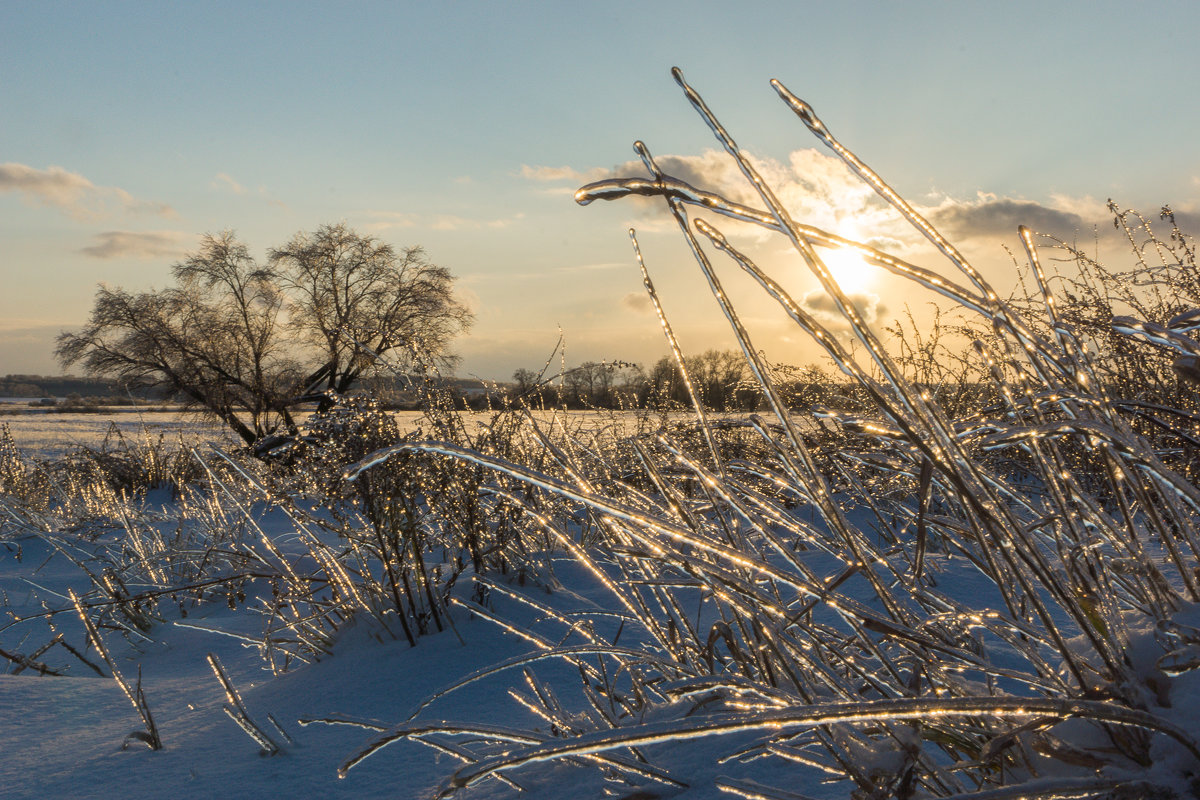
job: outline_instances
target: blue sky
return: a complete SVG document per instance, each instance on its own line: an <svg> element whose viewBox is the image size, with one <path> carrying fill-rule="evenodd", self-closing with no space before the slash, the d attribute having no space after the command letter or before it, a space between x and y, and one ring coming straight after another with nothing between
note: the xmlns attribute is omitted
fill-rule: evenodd
<svg viewBox="0 0 1200 800"><path fill-rule="evenodd" d="M563 330L569 362L603 358L651 362L667 349L644 304L625 229L635 224L686 350L729 345L716 309L661 214L640 203L575 205L571 193L582 181L630 169L631 142L642 138L658 156L675 155L679 171L737 193L712 140L667 73L677 64L746 149L770 168L805 219L886 238L900 236L870 206L774 95L767 82L776 77L811 103L833 131L907 197L947 224L972 256L997 275L1012 267L1000 244L1016 247L1015 221L1064 236L1091 237L1107 198L1151 212L1169 202L1190 221L1200 187L1198 5L1187 3L759 3L735 10L731 3L296 3L21 3L0 1L0 275L0 372L59 372L51 354L54 334L85 320L98 282L137 290L166 284L170 265L205 233L233 228L258 256L300 231L338 220L400 246L422 244L433 260L453 270L479 321L458 344L463 373L505 379L519 366L539 367ZM806 360L808 352L748 293L744 307L780 360ZM883 281L872 286L883 316L926 299ZM773 269L792 269L769 243L762 260Z"/></svg>

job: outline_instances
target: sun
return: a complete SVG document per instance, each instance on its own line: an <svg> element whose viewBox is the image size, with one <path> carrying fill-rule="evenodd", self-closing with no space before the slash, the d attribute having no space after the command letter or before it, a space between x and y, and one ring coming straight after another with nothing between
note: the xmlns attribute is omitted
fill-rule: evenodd
<svg viewBox="0 0 1200 800"><path fill-rule="evenodd" d="M874 280L877 269L868 263L855 251L845 248L823 250L820 256L843 291L848 294L860 293L866 290Z"/></svg>

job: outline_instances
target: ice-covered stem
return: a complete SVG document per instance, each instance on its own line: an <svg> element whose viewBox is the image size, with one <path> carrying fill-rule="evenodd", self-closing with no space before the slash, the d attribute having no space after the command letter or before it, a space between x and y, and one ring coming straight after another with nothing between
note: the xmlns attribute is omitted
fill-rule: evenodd
<svg viewBox="0 0 1200 800"><path fill-rule="evenodd" d="M130 734L126 741L131 738L142 741L152 750L161 750L163 746L158 730L151 713L142 688L141 679L141 669L139 664L136 683L132 687L120 671L104 643L97 628L88 615L85 606L73 590L69 590L69 596L75 609L83 624L89 639L109 668L115 681L137 711L145 727L145 731L137 731Z"/></svg>
<svg viewBox="0 0 1200 800"><path fill-rule="evenodd" d="M280 752L280 747L250 716L239 693L228 676L218 657L213 653L208 653L206 659L225 692L227 701L223 706L223 711L246 733L258 744L263 755L274 755Z"/></svg>
<svg viewBox="0 0 1200 800"><path fill-rule="evenodd" d="M580 205L587 205L596 200L615 200L633 195L671 199L716 213L735 220L755 224L772 231L785 233L783 226L769 213L735 202L716 193L697 188L673 176L663 175L652 180L643 178L611 178L587 184L576 191L575 198ZM990 312L982 298L937 273L906 261L866 244L827 231L822 228L792 220L792 226L814 245L852 250L867 262L898 275L916 280L930 289L965 307L990 317Z"/></svg>
<svg viewBox="0 0 1200 800"><path fill-rule="evenodd" d="M771 84L777 93L809 129L853 171L891 205L941 252L982 292L989 308L989 317L997 324L1008 328L1016 335L1032 367L1042 373L1044 361L1055 365L1060 372L1066 372L1037 337L1026 338L1029 329L1020 322L1020 316L1011 309L983 277L957 249L872 169L836 139L816 114L810 105L791 92L778 79L772 79Z"/></svg>
<svg viewBox="0 0 1200 800"><path fill-rule="evenodd" d="M772 79L771 84L775 91L810 130L815 135L862 179L908 220L941 251L983 292L989 303L999 304L999 297L966 258L906 201L897 193L875 172L836 139L816 114L812 107L789 90L778 79ZM677 73L676 79L681 80Z"/></svg>
<svg viewBox="0 0 1200 800"><path fill-rule="evenodd" d="M754 732L776 733L838 723L870 723L928 719L984 716L1041 717L1063 720L1078 717L1100 722L1143 729L1164 734L1178 743L1200 764L1200 747L1188 732L1167 720L1149 713L1100 701L1072 700L1049 698L987 697L962 697L958 698L911 698L840 704L822 704L772 711L757 711L743 714L699 716L683 721L652 722L613 730L604 730L516 750L458 770L446 788L451 791L472 785L496 771L573 756L604 753L615 749L712 736ZM394 736L405 726L400 726L389 733Z"/></svg>
<svg viewBox="0 0 1200 800"><path fill-rule="evenodd" d="M722 469L723 460L711 430L704 405L697 394L676 336L664 311L658 294L650 277L637 239L635 230L631 228L629 234L637 262L641 272L644 288L652 303L661 328L668 342L671 353L687 391L714 463L718 469ZM644 160L649 155L643 155ZM640 146L640 141L635 147Z"/></svg>
<svg viewBox="0 0 1200 800"><path fill-rule="evenodd" d="M991 571L1014 612L1016 605L1008 583L1014 582L1064 654L1064 660L1082 686L1085 682L1080 667L1067 650L1058 626L1038 594L1028 570L1037 576L1045 570L1034 555L1012 546L1013 532L1019 528L1017 520L989 487L981 471L958 442L946 419L931 408L919 391L909 383L811 245L796 228L790 216L754 166L694 89L685 80L677 67L671 72L696 110L753 187L792 244L822 284L893 391L896 400L893 406L916 436L909 436L909 443L919 448L977 513L977 538L988 558ZM1033 367L1042 374L1044 349L1018 335ZM727 306L703 255L696 255L697 248L693 242L692 249L719 301ZM1003 315L997 306L990 311L993 320ZM990 302L993 293L988 286L980 284ZM830 521L838 528L836 511ZM841 147L843 157L854 157ZM878 184L887 186L868 170ZM998 570L1000 564L1006 565L1007 570ZM917 217L913 224L924 222ZM855 157L854 162L866 169ZM747 354L753 365L753 355Z"/></svg>
<svg viewBox="0 0 1200 800"><path fill-rule="evenodd" d="M854 537L841 509L832 500L826 482L804 444L776 390L766 363L752 343L749 334L723 289L721 282L691 228L679 202L668 198L668 204L693 255L741 347L749 365L773 412L785 431L793 452L803 468L798 477L810 492L816 505L830 525L854 549ZM740 153L737 146L708 110L701 99L682 80L681 74L676 71L676 75L692 103L699 110L756 187L774 214L780 226L790 231L790 220L770 190ZM811 246L798 237L792 235L793 242L800 247L814 270L825 270L831 290L840 291ZM657 177L664 176L644 144L639 141L634 146L648 169ZM875 584L881 598L893 613L903 615L899 607L891 604L889 591L877 581L873 570L866 568L867 576ZM846 298L846 303L857 316L857 312ZM718 460L720 478L725 476ZM854 556L862 562L861 553Z"/></svg>

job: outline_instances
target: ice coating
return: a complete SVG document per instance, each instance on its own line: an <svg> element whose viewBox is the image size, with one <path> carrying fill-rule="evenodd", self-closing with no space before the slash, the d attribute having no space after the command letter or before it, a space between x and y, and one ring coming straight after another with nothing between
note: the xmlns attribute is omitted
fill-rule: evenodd
<svg viewBox="0 0 1200 800"><path fill-rule="evenodd" d="M1062 718L1085 714L1092 715L1116 725L1148 725L1179 742L1200 760L1200 748L1186 731L1138 711L1115 708L1098 701L1068 701L1015 698L951 698L944 700L889 700L866 703L818 705L814 707L696 719L688 726L687 737L694 738L752 730L805 727L843 721L864 721L997 713L1022 717L1039 716ZM681 735L679 728L651 722L622 729L578 737L566 743L550 742L494 758L459 771L450 782L453 787L470 786L497 770L573 755L601 753L621 747L650 745L666 740L667 734Z"/></svg>

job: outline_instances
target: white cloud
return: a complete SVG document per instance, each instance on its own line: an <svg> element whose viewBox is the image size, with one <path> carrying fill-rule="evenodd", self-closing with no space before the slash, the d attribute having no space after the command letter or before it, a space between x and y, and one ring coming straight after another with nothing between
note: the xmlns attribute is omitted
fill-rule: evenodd
<svg viewBox="0 0 1200 800"><path fill-rule="evenodd" d="M0 334L8 335L25 334L32 331L49 330L57 331L62 326L59 324L49 323L44 320L21 318L2 318L0 322Z"/></svg>
<svg viewBox="0 0 1200 800"><path fill-rule="evenodd" d="M837 308L832 298L822 289L816 289L805 294L800 303L802 309L813 315L817 320L834 328L848 328L848 323ZM888 311L880 297L871 293L850 293L849 299L868 325L873 324Z"/></svg>
<svg viewBox="0 0 1200 800"><path fill-rule="evenodd" d="M452 231L461 230L468 227L477 228L481 226L475 221L469 220L465 218L454 215L436 215L430 219L428 224L433 230L446 231Z"/></svg>
<svg viewBox="0 0 1200 800"><path fill-rule="evenodd" d="M368 230L374 232L399 228L409 228L416 227L418 223L418 215L405 212L374 211L366 213L373 221L363 226Z"/></svg>
<svg viewBox="0 0 1200 800"><path fill-rule="evenodd" d="M628 270L632 265L628 262L599 262L564 266L556 268L555 271L561 273L582 273L615 270Z"/></svg>
<svg viewBox="0 0 1200 800"><path fill-rule="evenodd" d="M229 175L223 172L217 174L211 182L210 187L216 189L223 189L238 195L243 195L247 192L246 188Z"/></svg>
<svg viewBox="0 0 1200 800"><path fill-rule="evenodd" d="M785 161L748 155L749 160L794 220L895 253L916 245L922 238L893 208L835 157L811 148L792 151ZM1021 224L1037 231L1064 236L1109 218L1103 204L1088 197L1081 198L1053 195L1047 203L980 192L971 199L936 197L922 205L913 204L917 211L952 239L983 238L1013 239ZM666 155L655 158L658 165L666 174L703 190L717 193L732 201L762 209L765 205L730 157L722 151L710 149L693 156ZM641 231L671 230L675 224L665 215L665 204L660 198L630 197L643 216L632 224ZM648 177L641 161L630 161L603 173L602 177ZM748 233L750 228L714 221L729 236ZM690 213L703 216L705 212L692 208Z"/></svg>
<svg viewBox="0 0 1200 800"><path fill-rule="evenodd" d="M621 298L621 305L626 309L635 313L642 314L649 314L653 312L653 304L649 296L644 292L632 292L625 295Z"/></svg>
<svg viewBox="0 0 1200 800"><path fill-rule="evenodd" d="M499 229L508 227L524 217L524 213L518 213L509 217L483 220L467 218L454 215L433 215L428 217L425 224L434 230L445 231L488 229Z"/></svg>
<svg viewBox="0 0 1200 800"><path fill-rule="evenodd" d="M214 190L227 192L240 196L254 195L262 199L269 204L281 208L287 208L285 203L273 197L264 186L259 186L253 191L225 172L220 172L215 175L208 185Z"/></svg>
<svg viewBox="0 0 1200 800"><path fill-rule="evenodd" d="M27 204L55 208L78 220L96 219L112 214L114 208L127 213L146 213L167 217L176 217L175 211L169 205L138 200L125 190L115 187L98 186L83 176L58 166L51 166L44 170L14 162L0 163L0 192L16 192Z"/></svg>
<svg viewBox="0 0 1200 800"><path fill-rule="evenodd" d="M631 269L630 263L607 262L603 263L592 263L545 268L541 269L517 272L504 270L472 273L461 277L460 281L475 284L483 284L497 282L508 284L518 281L534 280L543 281L553 277L566 275L583 276L592 273Z"/></svg>
<svg viewBox="0 0 1200 800"><path fill-rule="evenodd" d="M529 180L542 182L571 181L579 183L585 183L599 179L605 176L609 170L602 168L594 168L583 172L567 166L558 167L542 166L534 166L523 164L519 172L520 177Z"/></svg>
<svg viewBox="0 0 1200 800"><path fill-rule="evenodd" d="M182 255L186 252L187 242L194 238L190 234L174 231L134 232L130 231L109 231L94 235L92 244L81 249L84 254L98 259L129 258L145 259L158 258L174 258Z"/></svg>
<svg viewBox="0 0 1200 800"><path fill-rule="evenodd" d="M922 209L921 213L948 236L964 238L981 237L1015 237L1019 226L1023 225L1037 232L1067 236L1087 226L1089 222L1075 209L1082 205L1063 197L1053 198L1051 205L1016 198L1002 197L989 193L979 192L974 200L964 201L945 197L938 205Z"/></svg>
<svg viewBox="0 0 1200 800"><path fill-rule="evenodd" d="M900 241L892 231L899 216L859 180L837 159L812 149L791 152L786 163L773 158L762 158L747 154L750 161L795 220L852 238L884 237L891 241ZM656 158L656 163L663 172L696 188L718 194L734 202L763 209L764 203L731 158L721 150L709 149L696 156L663 155ZM665 215L665 203L659 198L635 197L632 202L643 211L643 218L633 224L641 232L673 230L676 224ZM763 229L712 220L712 216L693 208L690 213L705 216L729 236L751 235L761 239ZM641 162L632 160L604 173L604 177L647 177L646 169Z"/></svg>

